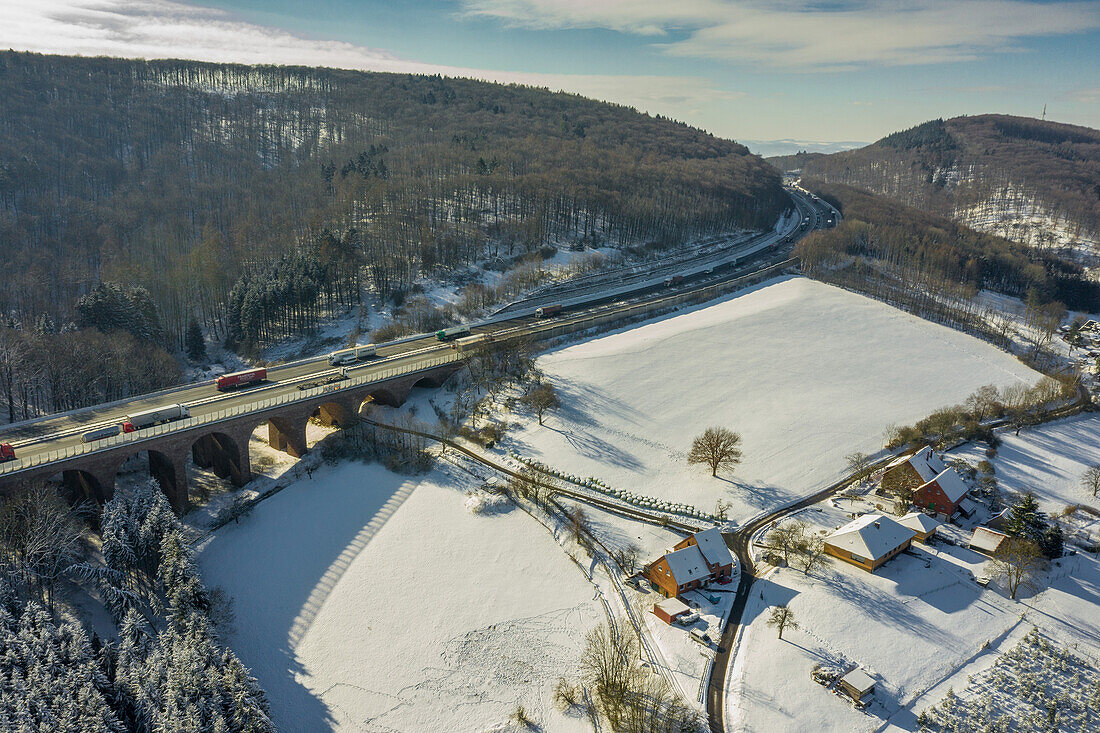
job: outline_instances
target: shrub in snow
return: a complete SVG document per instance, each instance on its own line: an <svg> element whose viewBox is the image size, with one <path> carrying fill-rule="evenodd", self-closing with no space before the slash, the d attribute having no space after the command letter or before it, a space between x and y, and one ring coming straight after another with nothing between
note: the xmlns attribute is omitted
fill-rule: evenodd
<svg viewBox="0 0 1100 733"><path fill-rule="evenodd" d="M476 515L489 515L498 513L505 508L507 504L507 500L504 496L495 494L489 494L477 491L467 492L467 497L464 503L467 510Z"/></svg>

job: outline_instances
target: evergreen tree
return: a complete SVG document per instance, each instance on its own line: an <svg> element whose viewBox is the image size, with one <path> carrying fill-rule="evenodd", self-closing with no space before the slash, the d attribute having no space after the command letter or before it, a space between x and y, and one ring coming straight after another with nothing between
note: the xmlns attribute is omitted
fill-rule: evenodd
<svg viewBox="0 0 1100 733"><path fill-rule="evenodd" d="M207 356L204 336L201 327L196 319L192 318L188 326L185 339L186 351L189 359L194 362L201 362L205 360Z"/></svg>

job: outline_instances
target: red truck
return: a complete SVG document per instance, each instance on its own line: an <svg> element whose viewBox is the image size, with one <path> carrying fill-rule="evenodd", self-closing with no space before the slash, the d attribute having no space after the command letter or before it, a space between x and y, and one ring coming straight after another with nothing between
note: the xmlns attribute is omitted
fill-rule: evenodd
<svg viewBox="0 0 1100 733"><path fill-rule="evenodd" d="M16 457L14 447L10 444L4 443L0 445L0 462L5 462L15 460Z"/></svg>
<svg viewBox="0 0 1100 733"><path fill-rule="evenodd" d="M218 377L215 381L216 390L225 391L255 384L265 381L267 375L266 368L259 368L250 370L227 374Z"/></svg>
<svg viewBox="0 0 1100 733"><path fill-rule="evenodd" d="M666 287L670 287L678 285L684 281L684 276L680 275L675 275L665 279L664 284Z"/></svg>
<svg viewBox="0 0 1100 733"><path fill-rule="evenodd" d="M559 304L554 305L544 306L535 309L535 315L538 318L546 318L558 315L563 312L563 305Z"/></svg>

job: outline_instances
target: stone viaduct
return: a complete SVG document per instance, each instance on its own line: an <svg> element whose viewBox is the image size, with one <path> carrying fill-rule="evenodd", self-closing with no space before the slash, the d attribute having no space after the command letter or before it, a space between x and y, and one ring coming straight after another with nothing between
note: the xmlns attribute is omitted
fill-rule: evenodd
<svg viewBox="0 0 1100 733"><path fill-rule="evenodd" d="M0 476L0 494L10 494L32 483L61 475L65 487L72 499L87 499L102 504L112 497L119 468L129 459L143 452L147 453L150 474L157 480L175 510L182 513L189 507L187 461L189 453L196 466L210 471L240 487L252 479L249 444L255 429L267 422L270 446L298 458L307 452L306 427L311 417L317 416L326 425L344 428L356 424L361 407L367 402L396 407L404 403L411 389L418 386L438 387L462 366L461 362L452 362L423 370L365 384L340 388L338 382L330 392L216 421L173 430L164 434L128 442Z"/></svg>

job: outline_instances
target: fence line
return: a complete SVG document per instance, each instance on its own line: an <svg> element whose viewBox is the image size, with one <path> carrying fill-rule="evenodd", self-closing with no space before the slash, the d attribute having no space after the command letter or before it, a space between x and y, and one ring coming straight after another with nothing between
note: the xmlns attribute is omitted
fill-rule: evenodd
<svg viewBox="0 0 1100 733"><path fill-rule="evenodd" d="M410 373L423 371L461 360L461 354L455 351L429 361L389 369L361 377L352 377L349 381L314 387L220 410L216 412L169 422L87 443L80 444L0 464L0 477L57 461L111 449L126 444L141 443L169 433L180 432L202 425L218 422L236 416L264 411L276 406L309 400L327 393L336 393ZM568 321L535 326L531 329L516 328L505 340L528 334L543 338L552 338L665 310L676 305L699 304L742 288L751 281L758 281L799 263L795 257L737 278L600 313L576 317Z"/></svg>

